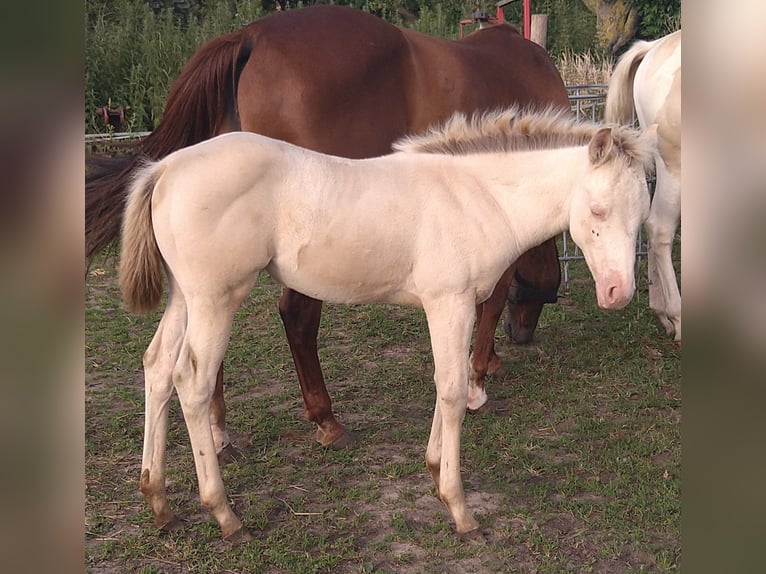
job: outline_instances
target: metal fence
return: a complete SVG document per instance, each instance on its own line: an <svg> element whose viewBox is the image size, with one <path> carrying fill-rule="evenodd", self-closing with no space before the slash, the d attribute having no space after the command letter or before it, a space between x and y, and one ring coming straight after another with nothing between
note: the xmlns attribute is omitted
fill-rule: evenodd
<svg viewBox="0 0 766 574"><path fill-rule="evenodd" d="M603 121L607 84L591 84L566 86L572 110L578 119L597 121ZM564 292L568 292L570 287L569 268L570 262L585 260L580 250L565 231L562 235L560 243L560 260L562 264L562 284ZM85 143L105 143L137 139L148 136L150 132L119 132L121 133L85 134ZM636 249L637 260L647 255L648 246L643 237L643 229L640 229ZM650 177L649 184L650 193L653 193L654 185L654 179Z"/></svg>

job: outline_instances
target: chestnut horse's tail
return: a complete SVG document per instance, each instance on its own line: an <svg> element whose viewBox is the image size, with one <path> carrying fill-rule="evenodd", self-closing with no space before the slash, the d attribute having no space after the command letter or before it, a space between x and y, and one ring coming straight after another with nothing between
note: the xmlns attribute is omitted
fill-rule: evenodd
<svg viewBox="0 0 766 574"><path fill-rule="evenodd" d="M632 125L635 108L633 93L633 87L636 70L648 52L656 42L642 41L637 41L619 59L613 71L609 82L605 106L605 122L628 125Z"/></svg>
<svg viewBox="0 0 766 574"><path fill-rule="evenodd" d="M139 168L126 198L122 230L119 267L119 282L125 304L131 312L147 312L157 307L160 302L163 290L163 260L155 239L152 217L151 204L154 187L165 168L163 163L153 162Z"/></svg>
<svg viewBox="0 0 766 574"><path fill-rule="evenodd" d="M239 129L236 96L236 91L240 73L250 54L252 47L247 27L236 32L213 39L197 51L187 63L171 87L160 124L145 140L137 145L135 154L112 158L92 157L86 161L85 214L86 256L91 258L112 243L119 235L127 189L132 179L134 170L147 159L154 160L159 159L178 149L194 144L224 132Z"/></svg>

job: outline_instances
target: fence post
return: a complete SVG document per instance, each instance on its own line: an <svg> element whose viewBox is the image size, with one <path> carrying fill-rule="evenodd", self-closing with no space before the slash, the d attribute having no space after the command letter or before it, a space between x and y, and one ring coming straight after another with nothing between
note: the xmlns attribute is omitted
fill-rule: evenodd
<svg viewBox="0 0 766 574"><path fill-rule="evenodd" d="M547 26L548 14L533 14L531 17L531 24L530 39L534 42L546 49L547 49Z"/></svg>

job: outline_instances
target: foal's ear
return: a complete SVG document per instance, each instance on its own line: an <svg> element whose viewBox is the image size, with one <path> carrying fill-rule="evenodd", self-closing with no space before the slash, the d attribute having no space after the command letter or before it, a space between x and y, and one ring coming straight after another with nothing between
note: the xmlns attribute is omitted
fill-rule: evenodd
<svg viewBox="0 0 766 574"><path fill-rule="evenodd" d="M598 130L589 143L589 157L592 165L596 167L604 163L609 156L614 144L612 136L612 131L610 127L605 127Z"/></svg>

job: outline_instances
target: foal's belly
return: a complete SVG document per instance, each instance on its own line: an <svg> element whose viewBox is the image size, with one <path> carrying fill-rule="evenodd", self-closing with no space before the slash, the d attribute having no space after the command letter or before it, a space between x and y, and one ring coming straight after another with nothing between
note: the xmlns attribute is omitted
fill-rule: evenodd
<svg viewBox="0 0 766 574"><path fill-rule="evenodd" d="M285 286L306 295L324 301L342 304L357 304L381 302L421 307L421 299L414 293L406 274L402 273L403 269L390 268L381 264L381 257L371 253L365 257L340 256L329 259L323 258L313 258L308 254L290 257L279 256L274 258L266 268L270 275Z"/></svg>

